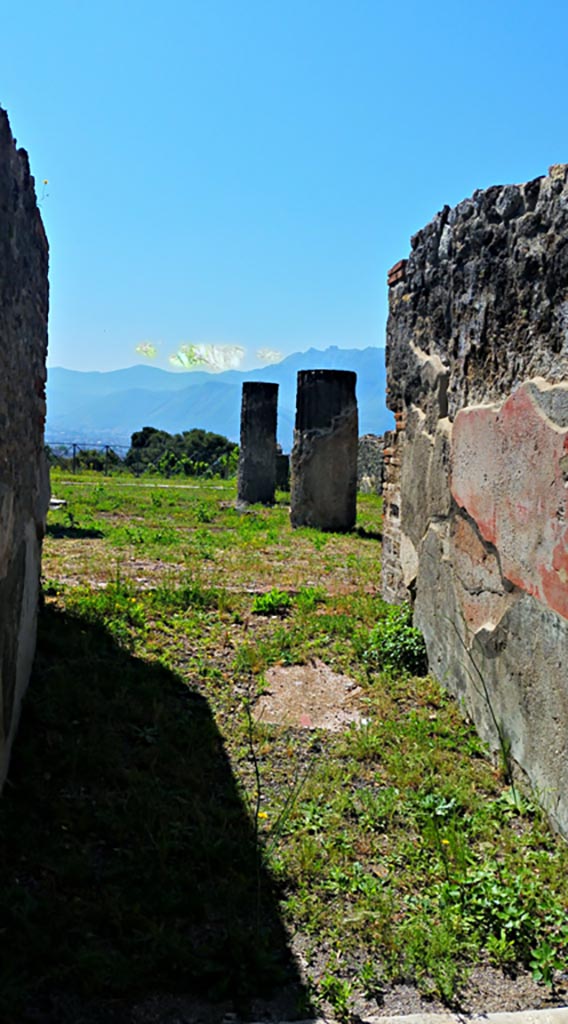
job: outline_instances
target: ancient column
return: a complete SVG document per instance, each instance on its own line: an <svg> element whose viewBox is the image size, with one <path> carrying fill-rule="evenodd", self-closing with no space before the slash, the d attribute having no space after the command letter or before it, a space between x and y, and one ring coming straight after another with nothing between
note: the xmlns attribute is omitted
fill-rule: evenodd
<svg viewBox="0 0 568 1024"><path fill-rule="evenodd" d="M276 458L276 489L288 492L290 488L290 455L282 452L281 448L278 444Z"/></svg>
<svg viewBox="0 0 568 1024"><path fill-rule="evenodd" d="M262 382L244 382L242 388L240 447L238 470L238 502L273 504L275 491L276 463L276 435L278 384Z"/></svg>
<svg viewBox="0 0 568 1024"><path fill-rule="evenodd" d="M346 531L354 526L356 518L358 416L355 390L357 374L349 371L310 370L298 372L294 442L291 458L291 526L310 526L329 531Z"/></svg>

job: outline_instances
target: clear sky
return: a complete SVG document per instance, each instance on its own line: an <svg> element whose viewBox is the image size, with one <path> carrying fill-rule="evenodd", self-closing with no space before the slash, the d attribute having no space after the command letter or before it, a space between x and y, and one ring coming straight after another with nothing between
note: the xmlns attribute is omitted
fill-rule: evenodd
<svg viewBox="0 0 568 1024"><path fill-rule="evenodd" d="M181 344L237 345L247 350L244 365L255 363L254 351L267 348L287 354L314 346L362 347L384 344L387 269L409 251L409 238L441 208L491 184L523 181L547 172L549 164L568 161L568 3L501 0L234 0L29 0L24 4L3 2L0 103L7 109L18 143L28 149L40 196L47 178L42 210L51 247L50 364L79 369L112 369L144 361L135 348L145 341L157 347L156 365L165 366Z"/></svg>

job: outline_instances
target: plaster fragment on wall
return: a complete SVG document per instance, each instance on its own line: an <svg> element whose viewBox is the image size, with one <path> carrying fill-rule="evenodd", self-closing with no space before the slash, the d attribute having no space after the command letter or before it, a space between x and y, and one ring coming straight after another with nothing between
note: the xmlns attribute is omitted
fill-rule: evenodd
<svg viewBox="0 0 568 1024"><path fill-rule="evenodd" d="M482 537L498 550L503 574L509 581L568 619L568 526L566 522L567 491L562 469L568 446L568 385L549 385L537 379L522 385L500 406L480 406L467 408L458 412L453 429L451 487L453 498L474 520Z"/></svg>
<svg viewBox="0 0 568 1024"><path fill-rule="evenodd" d="M483 629L489 631L495 629L505 613L517 598L519 592L507 587L503 581L496 552L489 549L483 542L472 524L464 516L455 516L451 524L450 536L451 558L455 575L455 587L462 614L468 628L473 634Z"/></svg>
<svg viewBox="0 0 568 1024"><path fill-rule="evenodd" d="M419 563L417 550L408 535L403 532L401 534L399 555L404 585L408 588L413 586L417 576Z"/></svg>

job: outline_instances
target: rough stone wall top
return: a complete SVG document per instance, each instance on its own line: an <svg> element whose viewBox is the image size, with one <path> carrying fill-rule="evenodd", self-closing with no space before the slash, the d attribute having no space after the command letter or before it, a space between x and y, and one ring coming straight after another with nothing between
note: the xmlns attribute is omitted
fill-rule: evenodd
<svg viewBox="0 0 568 1024"><path fill-rule="evenodd" d="M45 397L48 301L48 245L35 197L34 180L30 173L27 152L22 149L16 150L6 112L0 109L0 379L4 382L14 380L14 388L0 387L0 431L1 441L0 476L25 474L28 484L36 477L35 457L42 446L45 417ZM8 434L18 439L16 446L6 443Z"/></svg>
<svg viewBox="0 0 568 1024"><path fill-rule="evenodd" d="M551 167L549 175L521 185L497 186L478 192L451 209L447 206L411 240L412 252L390 289L390 314L387 328L388 406L397 413L411 402L421 405L425 384L422 368L425 356L430 358L432 387L438 387L443 406L447 387L447 410L452 420L463 405L500 399L529 377L540 376L553 383L565 377L568 354L568 164Z"/></svg>
<svg viewBox="0 0 568 1024"><path fill-rule="evenodd" d="M0 109L0 694L0 786L5 772L22 694L26 686L34 651L41 546L49 488L43 448L43 431L45 419L45 398L48 298L48 247L35 196L34 183L25 151L16 149L6 113Z"/></svg>

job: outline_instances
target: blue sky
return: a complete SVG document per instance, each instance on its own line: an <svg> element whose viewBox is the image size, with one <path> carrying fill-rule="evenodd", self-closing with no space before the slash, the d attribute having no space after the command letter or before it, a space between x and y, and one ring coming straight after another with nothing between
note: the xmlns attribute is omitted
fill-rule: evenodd
<svg viewBox="0 0 568 1024"><path fill-rule="evenodd" d="M362 347L384 344L387 269L408 253L410 237L442 207L492 184L527 180L545 173L551 163L568 161L567 90L568 4L489 0L418 3L413 0L163 0L159 2L30 0L24 5L3 5L0 103L7 109L18 143L28 149L36 181L50 180L41 206L51 246L50 364L80 369L112 369L141 361L135 347L145 341L158 346L157 365L168 366L168 356L184 343L242 346L249 366L257 349L270 348L286 354L318 346Z"/></svg>

